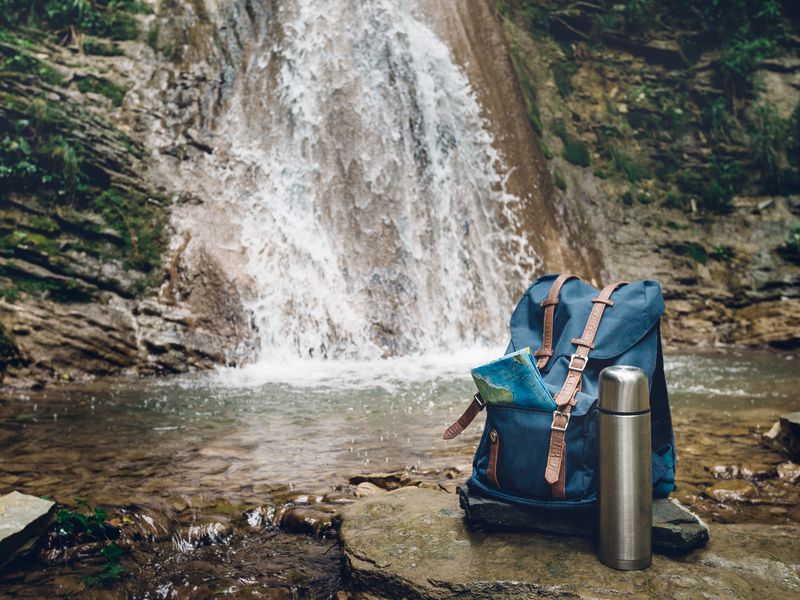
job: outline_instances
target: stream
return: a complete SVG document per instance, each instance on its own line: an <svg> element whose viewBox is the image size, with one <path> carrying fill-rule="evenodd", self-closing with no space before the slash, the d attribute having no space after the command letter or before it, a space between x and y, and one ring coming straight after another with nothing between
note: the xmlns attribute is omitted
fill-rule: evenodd
<svg viewBox="0 0 800 600"><path fill-rule="evenodd" d="M328 597L341 587L338 547L333 529L309 531L310 535L293 534L278 526L281 516L295 507L330 514L354 498L350 478L359 474L405 470L413 479L451 491L469 474L469 463L480 434L480 420L454 442L441 441L441 431L459 415L473 391L467 368L492 355L484 352L360 362L302 361L162 379L122 379L58 387L38 392L6 392L0 403L0 440L5 451L0 461L0 493L18 491L48 498L74 508L76 497L108 510L110 522L121 527L126 574L118 582L89 588L82 577L98 569L97 557L58 551L41 552L39 560L6 572L0 586L2 597L72 597L203 598L232 593L274 598ZM666 363L676 430L679 490L674 495L708 520L722 522L800 523L800 489L778 476L775 467L787 459L761 445L759 437L781 413L800 409L796 360L793 355L750 352L679 354L673 351Z"/></svg>

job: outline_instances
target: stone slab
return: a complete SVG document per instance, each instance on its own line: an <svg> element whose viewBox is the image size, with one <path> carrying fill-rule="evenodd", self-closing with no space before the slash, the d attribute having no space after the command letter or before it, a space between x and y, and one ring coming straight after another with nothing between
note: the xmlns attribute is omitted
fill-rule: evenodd
<svg viewBox="0 0 800 600"><path fill-rule="evenodd" d="M464 486L459 489L459 501L469 523L487 530L537 531L555 534L591 537L595 535L597 519L595 509L583 509L566 512L530 508L507 503L478 494ZM682 553L704 545L709 541L709 527L688 509L673 499L655 499L653 507L653 551L664 553Z"/></svg>
<svg viewBox="0 0 800 600"><path fill-rule="evenodd" d="M537 599L541 598L600 599L623 598L680 599L721 598L793 600L800 597L800 527L749 524L713 525L711 543L682 557L654 556L653 565L644 571L619 572L605 566L596 559L591 539L534 533L477 531L469 527L454 496L426 488L404 488L356 502L344 510L340 536L343 552L356 594L387 598L430 599Z"/></svg>
<svg viewBox="0 0 800 600"><path fill-rule="evenodd" d="M52 520L55 512L55 503L34 496L26 495L15 491L0 497L0 568L32 548L35 544L40 534L45 530Z"/></svg>

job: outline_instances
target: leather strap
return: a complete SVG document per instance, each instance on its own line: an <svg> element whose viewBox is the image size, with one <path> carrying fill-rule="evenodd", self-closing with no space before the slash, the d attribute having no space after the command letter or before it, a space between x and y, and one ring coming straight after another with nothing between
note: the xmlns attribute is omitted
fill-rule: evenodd
<svg viewBox="0 0 800 600"><path fill-rule="evenodd" d="M490 444L491 444L488 464L487 467L487 478L493 487L500 489L500 484L497 475L497 470L499 451L499 446L500 442L498 433L494 428L490 432Z"/></svg>
<svg viewBox="0 0 800 600"><path fill-rule="evenodd" d="M567 273L562 273L554 281L551 287L547 298L542 301L540 305L544 308L543 331L542 346L532 354L537 358L537 366L540 370L544 369L553 353L552 347L553 343L553 324L556 307L559 302L559 297L562 286L571 278L580 279L575 275Z"/></svg>
<svg viewBox="0 0 800 600"><path fill-rule="evenodd" d="M443 433L443 440L449 440L454 438L464 431L470 425L474 419L485 407L485 403L482 399L479 393L475 393L472 401L464 412L455 423L454 423Z"/></svg>
<svg viewBox="0 0 800 600"><path fill-rule="evenodd" d="M614 305L609 296L619 287L628 283L621 281L605 287L596 298L592 300L593 305L581 338L572 341L578 347L570 359L567 376L561 389L555 398L558 407L553 416L547 466L545 472L545 479L552 487L553 498L565 498L565 476L564 459L566 448L566 431L568 427L571 409L575 402L574 398L581 385L583 372L588 362L588 354L594 346L594 340L605 309Z"/></svg>

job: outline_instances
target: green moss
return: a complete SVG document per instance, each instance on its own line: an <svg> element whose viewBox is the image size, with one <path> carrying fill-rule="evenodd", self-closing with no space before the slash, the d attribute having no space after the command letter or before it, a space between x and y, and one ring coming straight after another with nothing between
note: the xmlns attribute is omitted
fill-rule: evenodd
<svg viewBox="0 0 800 600"><path fill-rule="evenodd" d="M688 209L690 205L690 198L684 194L680 194L670 191L672 192L668 192L662 204L667 208L670 208L680 210L684 210Z"/></svg>
<svg viewBox="0 0 800 600"><path fill-rule="evenodd" d="M126 266L148 273L153 271L161 265L161 256L166 246L167 236L164 225L163 210L159 206L151 204L146 197L111 188L98 195L91 203L91 208L103 216L108 223L120 234L125 241L127 252L125 258Z"/></svg>
<svg viewBox="0 0 800 600"><path fill-rule="evenodd" d="M0 59L0 72L7 73L21 73L35 76L52 85L56 85L60 86L64 84L64 77L57 71L47 64L31 55L28 51L23 50L19 50L15 52L11 52Z"/></svg>
<svg viewBox="0 0 800 600"><path fill-rule="evenodd" d="M5 370L6 365L18 359L20 355L16 341L12 333L10 332L0 322L0 374ZM4 295L2 287L0 287L0 296Z"/></svg>
<svg viewBox="0 0 800 600"><path fill-rule="evenodd" d="M121 56L125 54L123 49L116 45L111 43L107 43L93 38L89 38L84 41L83 45L83 49L86 54L101 56Z"/></svg>
<svg viewBox="0 0 800 600"><path fill-rule="evenodd" d="M708 260L708 254L704 248L699 244L692 242L687 242L685 243L677 244L674 249L678 255L687 256L696 262L702 264L706 264Z"/></svg>
<svg viewBox="0 0 800 600"><path fill-rule="evenodd" d="M77 84L78 89L83 93L92 92L100 94L110 99L114 106L120 106L127 92L127 88L115 84L109 80L96 77L90 75L79 80Z"/></svg>
<svg viewBox="0 0 800 600"><path fill-rule="evenodd" d="M554 183L558 189L563 190L561 191L566 191L567 187L566 181L560 171L556 170L553 173L553 177Z"/></svg>
<svg viewBox="0 0 800 600"><path fill-rule="evenodd" d="M529 124L536 133L541 136L543 133L543 126L537 100L538 91L534 83L534 78L527 63L522 58L519 48L516 44L511 44L511 51L512 62L515 68L516 73L521 86L526 105Z"/></svg>
<svg viewBox="0 0 800 600"><path fill-rule="evenodd" d="M554 133L562 140L563 146L562 156L572 164L583 167L588 167L592 163L588 146L568 133L563 119L557 119L552 126Z"/></svg>

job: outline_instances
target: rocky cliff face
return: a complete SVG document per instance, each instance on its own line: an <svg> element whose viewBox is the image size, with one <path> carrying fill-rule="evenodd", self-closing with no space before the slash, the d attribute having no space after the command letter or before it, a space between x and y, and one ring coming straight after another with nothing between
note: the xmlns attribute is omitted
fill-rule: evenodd
<svg viewBox="0 0 800 600"><path fill-rule="evenodd" d="M658 278L668 300L663 331L667 341L694 345L735 344L795 348L800 342L797 314L800 307L800 270L797 255L797 233L800 220L800 62L796 7L789 3L772 2L766 17L761 3L695 3L627 2L623 3L510 0L498 3L512 58L529 110L529 121L548 159L558 199L588 215L596 241L594 247L603 262L603 279Z"/></svg>
<svg viewBox="0 0 800 600"><path fill-rule="evenodd" d="M170 95L177 86L159 86L165 72L180 80L182 69L173 59L182 47L176 37L170 58L158 49L158 16L146 3L99 4L91 19L68 12L71 5L63 3L64 14L39 11L39 3L11 8L3 17L0 125L2 148L0 211L0 369L6 384L29 386L53 379L66 380L97 374L175 372L234 361L250 336L248 317L222 269L198 252L192 269L186 268L186 256L193 252L190 238L175 239L169 217L176 203L187 201L159 175L151 141L143 132L149 120L169 122ZM198 144L184 137L168 150L178 154Z"/></svg>

